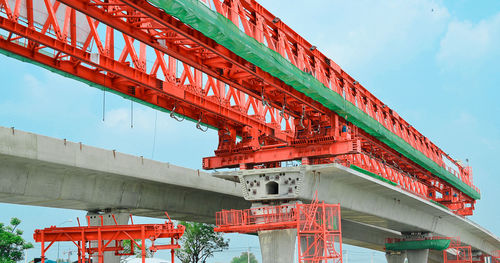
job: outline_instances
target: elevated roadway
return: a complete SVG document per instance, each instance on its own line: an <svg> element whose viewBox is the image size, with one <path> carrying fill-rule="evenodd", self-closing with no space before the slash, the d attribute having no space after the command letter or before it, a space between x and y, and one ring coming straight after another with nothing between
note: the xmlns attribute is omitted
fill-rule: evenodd
<svg viewBox="0 0 500 263"><path fill-rule="evenodd" d="M96 211L120 211L142 216L159 217L167 210L174 219L214 223L215 212L224 209L242 209L250 207L250 202L243 200L242 190L244 186L234 180L235 176L256 173L283 173L300 175L303 179L296 193L298 199L309 201L317 188L320 199L342 205L342 226L344 243L382 251L387 237L400 237L402 232L426 232L446 236L458 236L475 250L489 253L500 248L500 239L472 221L458 216L435 204L406 192L399 188L337 164L326 165L225 172L215 176L204 172L103 149L8 128L0 128L0 202L8 203ZM432 262L440 262L440 253L431 254Z"/></svg>

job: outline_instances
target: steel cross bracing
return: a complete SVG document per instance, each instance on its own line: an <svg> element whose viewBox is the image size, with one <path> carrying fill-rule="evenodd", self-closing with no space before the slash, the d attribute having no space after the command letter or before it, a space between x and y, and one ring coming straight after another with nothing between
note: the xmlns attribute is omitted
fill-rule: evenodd
<svg viewBox="0 0 500 263"><path fill-rule="evenodd" d="M500 263L500 250L495 251L494 253L491 257L491 263Z"/></svg>
<svg viewBox="0 0 500 263"><path fill-rule="evenodd" d="M353 164L389 179L408 191L439 202L461 215L471 215L475 200L352 124L339 115L240 57L226 48L144 0L110 0L106 1L88 0L0 0L1 11L0 24L3 36L0 40L0 49L8 55L44 66L49 69L169 112L177 119L189 118L195 121L202 130L210 126L219 130L219 145L215 156L203 159L203 168L237 167L246 168L279 166L282 161L301 160L303 164L316 164L336 161L348 165ZM472 184L472 173L470 167L463 167L422 135L309 43L257 3L250 0L233 0L229 1L209 0L206 4L235 23L247 34L283 56L296 66L313 75L326 86L338 93L435 162L453 173L462 181L477 190ZM453 165L446 167L445 158Z"/></svg>
<svg viewBox="0 0 500 263"><path fill-rule="evenodd" d="M171 249L171 262L174 263L174 250L180 248L179 240L184 233L185 229L183 225L174 225L166 212L166 214L169 220L162 224L133 224L132 214L130 216L132 223L131 225L119 225L114 215L112 215L115 225L103 225L104 220L102 214L100 217L101 226L90 226L90 218L87 217L88 226L81 226L78 219L79 227L60 227L52 226L48 228L35 230L33 237L36 242L41 242L41 262L45 263L45 255L48 249L56 242L72 242L77 248L78 263L84 263L93 261L91 257L97 257L97 263L104 263L104 252L113 252L117 256L131 256L135 255L134 251L136 247L141 250L141 254L142 263L146 263L146 250L153 252L167 249ZM165 239L170 238L170 244L154 244L160 239ZM123 243L127 239L130 243L128 252ZM146 240L151 242L151 246L147 247Z"/></svg>
<svg viewBox="0 0 500 263"><path fill-rule="evenodd" d="M213 230L217 232L234 233L255 233L261 231L289 229L297 229L298 262L303 263L317 263L321 262L342 263L342 257L341 209L339 204L326 204L323 202L318 202L316 193L312 203L308 204L290 204L282 205L257 207L243 210L224 210L216 213L216 228Z"/></svg>

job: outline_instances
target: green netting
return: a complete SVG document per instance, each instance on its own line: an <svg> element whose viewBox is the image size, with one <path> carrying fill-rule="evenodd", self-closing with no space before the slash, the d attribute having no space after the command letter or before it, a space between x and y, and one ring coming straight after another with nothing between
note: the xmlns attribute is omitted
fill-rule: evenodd
<svg viewBox="0 0 500 263"><path fill-rule="evenodd" d="M153 104L144 101L117 91L110 89L106 87L84 79L71 74L37 62L19 55L13 53L2 49L0 49L0 54L2 54L15 59L35 65L41 67L65 77L69 78L88 84L89 86L110 92L124 98L155 109L163 112L170 113L171 111ZM185 119L195 123L198 121L184 116L183 116ZM202 124L213 130L218 130L217 128L206 124Z"/></svg>
<svg viewBox="0 0 500 263"><path fill-rule="evenodd" d="M396 183L389 180L381 176L366 170L362 168L355 165L350 165L349 169L350 168L357 171L370 176L377 179L392 185L394 186L398 186L397 185Z"/></svg>
<svg viewBox="0 0 500 263"><path fill-rule="evenodd" d="M331 90L309 74L297 68L278 53L268 48L243 32L227 18L210 9L200 1L196 0L148 0L153 4L217 42L248 61L252 63L313 99L342 116L346 116L347 120L354 124L405 156L423 167L474 199L480 199L480 194L474 189L414 148L401 138L390 131L377 121L346 100L339 94Z"/></svg>
<svg viewBox="0 0 500 263"><path fill-rule="evenodd" d="M437 205L447 210L449 210L449 208L442 204L436 201L432 200L430 200L433 204Z"/></svg>
<svg viewBox="0 0 500 263"><path fill-rule="evenodd" d="M448 239L438 239L434 240L424 240L408 241L404 241L393 243L387 243L385 244L386 250L394 251L415 250L429 249L442 251L448 248L450 244L451 241Z"/></svg>

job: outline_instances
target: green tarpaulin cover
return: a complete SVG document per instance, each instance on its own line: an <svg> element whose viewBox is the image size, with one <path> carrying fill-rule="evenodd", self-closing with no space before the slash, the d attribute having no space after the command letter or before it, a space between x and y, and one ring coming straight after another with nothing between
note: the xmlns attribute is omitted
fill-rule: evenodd
<svg viewBox="0 0 500 263"><path fill-rule="evenodd" d="M435 175L449 183L472 198L480 200L480 194L474 189L414 148L401 138L390 131L377 121L346 100L339 94L331 90L309 74L299 69L284 58L278 53L268 48L243 32L234 24L222 15L212 10L200 1L196 0L149 0L149 2L194 28L241 57L252 63L301 92L342 116L347 116L347 120L383 142L400 153L423 167Z"/></svg>
<svg viewBox="0 0 500 263"><path fill-rule="evenodd" d="M214 11L198 0L148 0L153 4L162 9L169 14L179 19L225 47L301 92L342 116L346 116L349 121L386 144L400 153L423 167L474 199L480 199L480 194L474 189L414 148L398 136L394 134L377 121L346 100L339 94L331 90L309 74L297 68L278 53L268 48L243 32L228 19ZM2 50L3 54L31 63L41 66L62 75L85 82L92 86L102 89L106 88L71 75L32 61ZM165 110L139 100L138 102L164 111ZM123 94L118 94L125 97Z"/></svg>
<svg viewBox="0 0 500 263"><path fill-rule="evenodd" d="M366 170L362 168L355 165L350 165L349 169L350 168L357 171L365 174L382 181L392 185L396 186L397 184L381 176Z"/></svg>
<svg viewBox="0 0 500 263"><path fill-rule="evenodd" d="M429 249L442 251L448 248L450 244L451 241L448 239L439 239L435 240L428 240L408 241L404 241L393 243L387 243L385 244L386 248L386 250L397 251L410 250L414 250Z"/></svg>

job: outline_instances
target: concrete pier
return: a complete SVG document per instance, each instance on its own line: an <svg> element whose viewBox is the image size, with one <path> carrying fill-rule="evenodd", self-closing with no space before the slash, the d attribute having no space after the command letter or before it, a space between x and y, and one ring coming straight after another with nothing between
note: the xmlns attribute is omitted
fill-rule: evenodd
<svg viewBox="0 0 500 263"><path fill-rule="evenodd" d="M297 230L295 229L284 229L286 230L281 230L259 231L258 234L260 243L262 258L262 263L287 263L294 262L296 244Z"/></svg>
<svg viewBox="0 0 500 263"><path fill-rule="evenodd" d="M87 215L89 218L89 226L110 225L114 225L117 223L119 225L127 225L129 220L129 214L121 212L112 213L114 212L104 213L88 212ZM120 263L121 256L115 256L114 251L103 252L103 262L108 263ZM92 257L93 262L98 262L99 255L95 254ZM92 247L97 247L98 243L94 241L91 243ZM116 242L115 244L109 244L112 246L116 246ZM114 219L118 222L115 223ZM113 219L113 214L115 218ZM115 242L117 241L112 241Z"/></svg>
<svg viewBox="0 0 500 263"><path fill-rule="evenodd" d="M406 256L405 252L400 252L402 253L386 253L386 259L388 263L404 263L406 258Z"/></svg>
<svg viewBox="0 0 500 263"><path fill-rule="evenodd" d="M384 252L386 238L402 238L401 232L414 231L427 231L440 236L456 236L459 232L462 243L473 246L471 250L491 254L500 247L500 239L476 223L456 215L440 206L367 175L338 164L319 165L219 172L214 175L205 172L129 155L112 150L101 149L87 145L25 132L12 128L0 127L0 202L7 203L73 209L88 211L101 211L106 208L125 209L136 216L163 218L166 210L173 219L210 223L215 223L214 214L223 209L245 209L250 207L252 201L269 203L272 199L309 201L317 189L319 199L331 203L340 203L342 207L342 225L343 243ZM442 252L429 251L429 262L442 263ZM239 177L249 178L240 183Z"/></svg>
<svg viewBox="0 0 500 263"><path fill-rule="evenodd" d="M408 262L411 263L427 263L428 261L429 253L429 249L425 249L423 250L408 250L407 253Z"/></svg>

